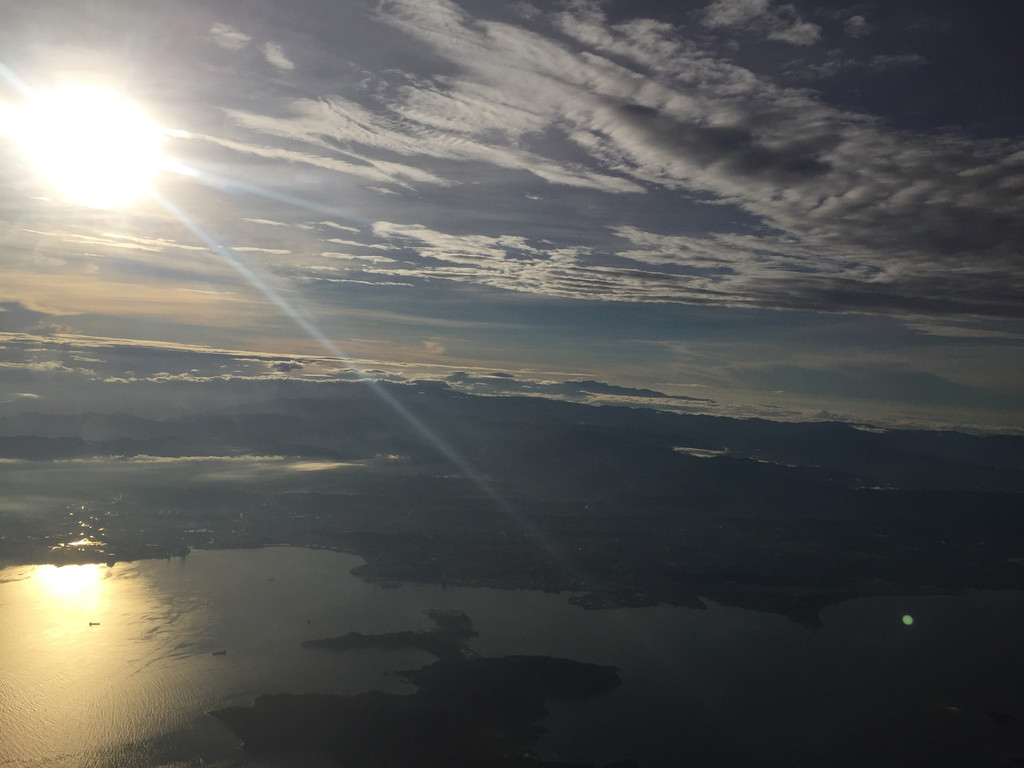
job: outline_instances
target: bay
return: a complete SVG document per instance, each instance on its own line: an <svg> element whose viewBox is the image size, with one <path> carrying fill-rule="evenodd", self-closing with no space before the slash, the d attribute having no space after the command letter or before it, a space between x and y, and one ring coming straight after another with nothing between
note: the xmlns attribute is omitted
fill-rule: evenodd
<svg viewBox="0 0 1024 768"><path fill-rule="evenodd" d="M594 700L553 703L537 751L546 758L599 763L635 757L645 766L884 765L999 765L1023 755L1024 682L1024 594L1004 592L852 600L825 610L821 629L804 628L780 616L709 604L707 611L668 607L588 611L569 605L564 594L410 585L391 588L365 583L348 572L363 561L352 554L281 547L249 550L197 551L178 559L86 566L20 566L0 570L0 766L38 767L251 765L234 736L207 712L250 702L261 693L413 692L394 672L429 664L433 657L417 651L365 650L344 653L303 649L300 641L345 634L431 629L427 609L453 609L467 612L480 634L470 645L482 655L537 654L617 666L623 686ZM288 764L322 765L322 758L292 755Z"/></svg>

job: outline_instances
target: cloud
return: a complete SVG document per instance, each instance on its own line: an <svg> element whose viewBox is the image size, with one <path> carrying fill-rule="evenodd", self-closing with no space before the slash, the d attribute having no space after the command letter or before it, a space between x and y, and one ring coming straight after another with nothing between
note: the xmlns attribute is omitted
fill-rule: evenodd
<svg viewBox="0 0 1024 768"><path fill-rule="evenodd" d="M785 66L783 70L787 76L797 80L812 80L831 77L841 72L865 72L874 75L883 75L904 68L925 66L930 62L921 54L877 54L865 59L835 57L819 62L795 61Z"/></svg>
<svg viewBox="0 0 1024 768"><path fill-rule="evenodd" d="M925 335L954 339L1001 339L1012 340L1016 342L1024 341L1024 332L979 326L975 323L950 325L939 323L929 319L909 319L904 323L907 328Z"/></svg>
<svg viewBox="0 0 1024 768"><path fill-rule="evenodd" d="M578 252L569 250L547 250L519 235L489 236L471 234L459 235L437 231L422 225L403 225L390 222L376 222L373 227L374 234L392 244L396 251L411 247L423 258L397 266L365 265L364 272L391 277L439 278L457 282L479 283L511 291L580 298L640 299L634 292L638 286L624 270L587 266L580 262Z"/></svg>
<svg viewBox="0 0 1024 768"><path fill-rule="evenodd" d="M288 91L270 107L252 100L223 108L235 130L229 139L195 132L195 138L262 161L287 185L297 164L392 192L374 231L349 226L354 237L304 252L326 254L332 264L298 266L317 281L352 285L430 279L478 283L520 292L619 301L666 301L882 312L1020 314L1024 271L1012 243L1024 239L1023 145L1018 141L892 131L875 117L833 107L813 91L786 87L713 53L687 29L642 16L611 22L600 3L577 1L557 11L531 11L529 27L478 16L447 0L388 0L370 15L381 30L401 41L415 64L396 56L391 67L375 67L361 84L312 97ZM749 223L694 235L679 234L670 223L635 230L621 242L627 223L572 239L570 226L536 233L531 213L510 209L484 227L457 208L459 196L527 181L573 191L616 194L676 194L680 209L696 219L712 205L734 209ZM821 30L803 20L794 4L757 0L717 0L705 6L700 18L709 29L746 28L766 37L801 44L814 42ZM908 54L878 54L856 65L879 76L893 67L921 66L924 57ZM426 185L448 206L444 216L406 205ZM392 262L370 262L363 254L383 246ZM280 255L297 257L303 251L282 242ZM847 29L864 29L854 16L845 18Z"/></svg>
<svg viewBox="0 0 1024 768"><path fill-rule="evenodd" d="M1024 399L1019 395L1007 395L953 381L933 373L903 369L899 367L875 365L870 366L844 365L831 370L809 369L796 366L776 365L743 371L742 377L766 389L786 390L798 393L841 398L891 400L901 400L919 405L1013 410L1018 411L1024 406Z"/></svg>
<svg viewBox="0 0 1024 768"><path fill-rule="evenodd" d="M924 56L917 54L898 54L894 55L876 55L871 58L866 66L873 72L885 72L908 66L921 66L927 64L927 60Z"/></svg>
<svg viewBox="0 0 1024 768"><path fill-rule="evenodd" d="M225 49L233 51L238 51L246 47L252 40L251 36L243 33L234 27L228 24L217 22L210 29L210 34L215 44Z"/></svg>
<svg viewBox="0 0 1024 768"><path fill-rule="evenodd" d="M421 285L440 280L552 297L617 302L666 302L905 314L1024 315L1024 271L1017 243L1024 241L1024 146L1019 139L978 139L952 131L930 134L891 130L881 118L833 106L811 89L789 88L717 54L707 30L743 29L795 43L809 43L818 32L791 4L760 0L717 0L703 7L699 32L647 17L609 19L602 3L579 1L553 9L531 5L529 25L507 14L473 15L479 5L432 0L385 0L362 17L389 46L333 45L339 30L307 29L303 50L321 73L269 78L225 85L217 103L178 145L215 165L241 170L267 189L328 201L291 214L276 203L246 210L248 227L225 236L281 273L341 292L385 285ZM178 241L166 222L148 220L134 232L92 224L69 233L54 225L12 230L14 268L6 272L0 297L66 313L122 313L180 321L190 316L237 331L251 322L256 307L199 246ZM261 64L260 55L282 50L224 23L204 23L199 32ZM857 66L878 81L893 67L921 66L923 56L907 53L866 56ZM52 279L41 273L37 258L65 260ZM266 28L260 39L290 40L290 30ZM157 296L146 275L173 276Z"/></svg>
<svg viewBox="0 0 1024 768"><path fill-rule="evenodd" d="M44 230L25 228L20 232L38 237L53 238L71 244L89 246L99 246L105 249L112 249L153 253L164 253L174 251L206 252L208 249L202 246L184 244L168 239L133 235L122 232L98 232L94 234L56 230Z"/></svg>
<svg viewBox="0 0 1024 768"><path fill-rule="evenodd" d="M714 0L711 4L705 7L701 23L710 28L743 27L762 34L768 39L803 46L813 45L821 39L821 27L815 24L803 21L793 4L773 5L771 0Z"/></svg>
<svg viewBox="0 0 1024 768"><path fill-rule="evenodd" d="M485 375L474 375L464 372L456 372L444 380L454 388L477 395L495 395L539 396L593 404L610 404L654 407L680 411L699 410L706 411L715 407L715 401L711 399L666 394L655 390L618 386L592 380L570 380L562 381L540 380L524 377L516 377L509 374L490 373Z"/></svg>
<svg viewBox="0 0 1024 768"><path fill-rule="evenodd" d="M483 138L493 131L522 133L531 130L522 124L531 120L526 107L505 108L496 90L474 88L475 93L455 94L405 88L403 102L390 107L392 114L374 112L341 96L294 100L290 106L291 115L284 118L231 109L229 116L240 125L264 134L317 147L320 152L335 151L340 143L347 148L346 155L361 162L351 163L326 156L281 149L270 149L231 141L232 148L257 154L292 159L377 180L445 185L457 183L413 165L372 159L362 147L410 158L430 158L468 163L483 163L531 174L552 183L613 192L643 192L643 188L630 181L568 164L560 164L509 142L497 144ZM537 121L532 131L543 131L544 122ZM224 144L225 140L209 139Z"/></svg>
<svg viewBox="0 0 1024 768"><path fill-rule="evenodd" d="M864 37L868 35L872 32L872 28L864 16L854 15L847 19L844 24L844 31L847 36L855 39Z"/></svg>
<svg viewBox="0 0 1024 768"><path fill-rule="evenodd" d="M320 222L320 224L331 228L337 229L354 233L359 233L360 230L358 228L345 225L339 224L335 222L325 221Z"/></svg>
<svg viewBox="0 0 1024 768"><path fill-rule="evenodd" d="M265 59L273 66L281 70L290 71L295 68L295 64L287 58L281 45L274 42L268 42L264 44L263 51Z"/></svg>
<svg viewBox="0 0 1024 768"><path fill-rule="evenodd" d="M798 20L788 21L788 20L779 25L774 25L767 35L768 39L784 42L794 45L806 46L813 45L821 39L821 29L818 25L808 22L803 22Z"/></svg>
<svg viewBox="0 0 1024 768"><path fill-rule="evenodd" d="M389 279L439 279L467 283L478 283L511 291L590 300L628 302L676 302L756 307L905 314L1005 314L1011 306L1024 315L1013 290L996 293L983 277L972 286L964 276L949 277L949 262L892 265L866 247L805 243L789 235L663 235L628 226L611 227L621 246L552 248L550 244L514 235L452 234L417 225L376 222L372 232L393 249L394 260L359 261L360 272Z"/></svg>
<svg viewBox="0 0 1024 768"><path fill-rule="evenodd" d="M212 135L192 134L193 139L218 145L239 153L252 155L269 160L303 164L375 182L386 182L408 187L414 182L445 185L451 182L412 165L376 160L351 154L348 159L339 159L321 151L326 148L320 139L313 142L321 145L318 151L302 151L252 142L243 142ZM272 135L276 132L283 138L303 138L291 135L290 129L281 128L281 119L228 110L229 115L240 123L261 133Z"/></svg>
<svg viewBox="0 0 1024 768"><path fill-rule="evenodd" d="M0 333L29 333L41 335L49 335L67 333L71 331L71 327L63 322L64 318L58 318L49 313L32 309L17 301L0 301Z"/></svg>
<svg viewBox="0 0 1024 768"><path fill-rule="evenodd" d="M715 27L734 26L751 22L768 14L771 0L715 0L704 9L703 22L706 26Z"/></svg>
<svg viewBox="0 0 1024 768"><path fill-rule="evenodd" d="M265 312L264 303L254 297L218 291L197 290L192 284L180 282L149 283L119 278L105 279L102 275L65 273L55 274L42 274L28 270L10 270L5 272L3 284L0 288L0 300L22 300L25 304L52 308L52 314L63 317L89 314L93 315L130 317L136 319L155 318L207 326L214 324L219 328L244 327L254 318Z"/></svg>
<svg viewBox="0 0 1024 768"><path fill-rule="evenodd" d="M878 337L852 355L849 334L865 321L852 315L828 318L763 312L741 318L690 311L688 322L675 317L677 326L689 326L686 340L667 341L663 357L671 359L670 367L658 369L664 383L656 389L615 385L565 369L499 372L489 367L453 367L451 357L440 361L425 352L421 341L400 350L404 364L343 360L321 356L289 356L75 337L57 340L23 335L0 336L0 426L8 430L28 413L106 413L165 419L192 418L198 412L236 409L250 404L335 397L336 383L372 380L408 383L420 380L443 381L455 389L473 394L538 396L585 403L653 408L678 412L806 420L823 408L844 410L853 421L934 427L973 424L978 428L1001 430L1019 428L1019 415L1024 408L1014 376L1020 339L959 337L956 356L943 355L944 342L925 333L899 334L896 322L877 318L871 324ZM105 440L101 434L82 432L81 422L50 418L42 433ZM756 317L757 331L739 339L724 327L700 329L713 318L748 330ZM189 454L232 452L203 445ZM702 398L670 393L680 391L701 393ZM267 453L289 453L286 448L272 447ZM794 332L803 340L793 347Z"/></svg>
<svg viewBox="0 0 1024 768"><path fill-rule="evenodd" d="M242 220L247 222L278 227L290 227L291 225L285 222L264 219L243 217Z"/></svg>
<svg viewBox="0 0 1024 768"><path fill-rule="evenodd" d="M527 30L489 22L472 24L447 4L392 2L390 20L462 66L462 75L448 83L443 104L482 87L501 96L507 116L529 104L529 121L504 130L525 131L544 114L602 167L640 182L712 197L742 208L782 235L765 242L773 250L790 243L794 263L811 253L845 253L848 261L864 257L881 293L887 292L886 273L896 280L916 270L933 272L937 287L950 258L968 259L978 267L963 286L986 281L984 264L1000 275L1012 268L1015 241L1023 238L1024 188L1020 183L1020 142L888 132L875 118L830 107L810 92L783 89L739 67L718 61L683 41L673 44L664 24L634 22L612 26L596 11L558 17L561 29L599 51L629 56L652 73L627 69L588 52L576 54ZM1002 304L971 291L971 304ZM447 23L445 36L432 31ZM672 82L658 74L672 71Z"/></svg>
<svg viewBox="0 0 1024 768"><path fill-rule="evenodd" d="M239 253L257 253L275 255L284 255L292 253L287 249L280 249L268 248L257 246L246 246L238 245L232 247L232 251Z"/></svg>

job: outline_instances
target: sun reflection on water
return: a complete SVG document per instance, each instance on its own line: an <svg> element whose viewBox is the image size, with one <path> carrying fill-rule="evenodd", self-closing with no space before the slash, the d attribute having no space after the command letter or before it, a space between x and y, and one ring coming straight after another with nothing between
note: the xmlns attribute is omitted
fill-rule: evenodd
<svg viewBox="0 0 1024 768"><path fill-rule="evenodd" d="M0 680L0 764L84 768L101 765L154 765L158 762L140 756L147 740L172 731L196 716L195 691L201 689L204 670L197 664L183 664L179 644L188 648L198 631L191 615L179 616L180 602L154 585L154 579L139 573L168 573L173 584L177 563L83 564L20 566L0 570L0 658L4 670ZM127 749L137 750L132 758L111 758Z"/></svg>
<svg viewBox="0 0 1024 768"><path fill-rule="evenodd" d="M45 596L64 601L71 606L86 608L98 606L106 567L98 564L56 566L44 565L37 567L32 575L32 581L38 584Z"/></svg>

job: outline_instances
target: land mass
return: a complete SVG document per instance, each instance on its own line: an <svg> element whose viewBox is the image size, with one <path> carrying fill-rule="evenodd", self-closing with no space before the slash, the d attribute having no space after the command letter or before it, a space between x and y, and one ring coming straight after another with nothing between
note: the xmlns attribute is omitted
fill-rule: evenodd
<svg viewBox="0 0 1024 768"><path fill-rule="evenodd" d="M243 404L162 420L119 414L51 415L26 413L0 419L0 481L6 489L0 508L0 561L18 562L97 562L186 555L191 549L290 545L352 551L367 561L355 571L361 578L387 586L414 583L560 591L584 609L667 604L700 608L707 601L779 613L813 627L823 607L854 597L1024 587L1024 437L869 430L836 423L792 424L687 415L609 406L596 407L539 398L471 396L440 384L386 385L237 382Z"/></svg>
<svg viewBox="0 0 1024 768"><path fill-rule="evenodd" d="M453 661L464 658L470 658L474 655L465 643L470 639L477 636L470 619L464 613L455 611L428 611L427 615L436 626L434 630L417 632L407 631L367 635L354 631L339 637L303 641L302 646L306 648L317 648L341 651L373 648L422 650L434 655L439 661Z"/></svg>
<svg viewBox="0 0 1024 768"><path fill-rule="evenodd" d="M550 768L583 768L580 764L542 761L530 747L546 731L539 723L547 714L545 703L551 699L586 699L614 689L622 683L615 668L565 659L537 656L480 657L470 652L463 642L476 634L466 614L450 612L430 612L437 628L428 632L402 632L368 635L354 632L341 637L302 643L305 647L349 651L370 647L426 649L439 659L424 668L399 673L418 690L409 696L372 691L350 696L315 694L280 694L259 696L252 707L231 707L211 713L242 738L246 751L259 754L299 751L324 753L346 768L436 767L465 768L521 768L543 766ZM610 763L606 768L637 768L637 763L628 760Z"/></svg>

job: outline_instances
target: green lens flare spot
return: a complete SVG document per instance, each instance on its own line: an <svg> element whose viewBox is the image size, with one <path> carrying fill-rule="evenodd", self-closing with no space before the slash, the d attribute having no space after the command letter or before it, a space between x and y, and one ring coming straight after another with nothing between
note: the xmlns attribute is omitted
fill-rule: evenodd
<svg viewBox="0 0 1024 768"><path fill-rule="evenodd" d="M914 619L912 615L907 614L902 616L902 623L907 626L913 625Z"/></svg>

